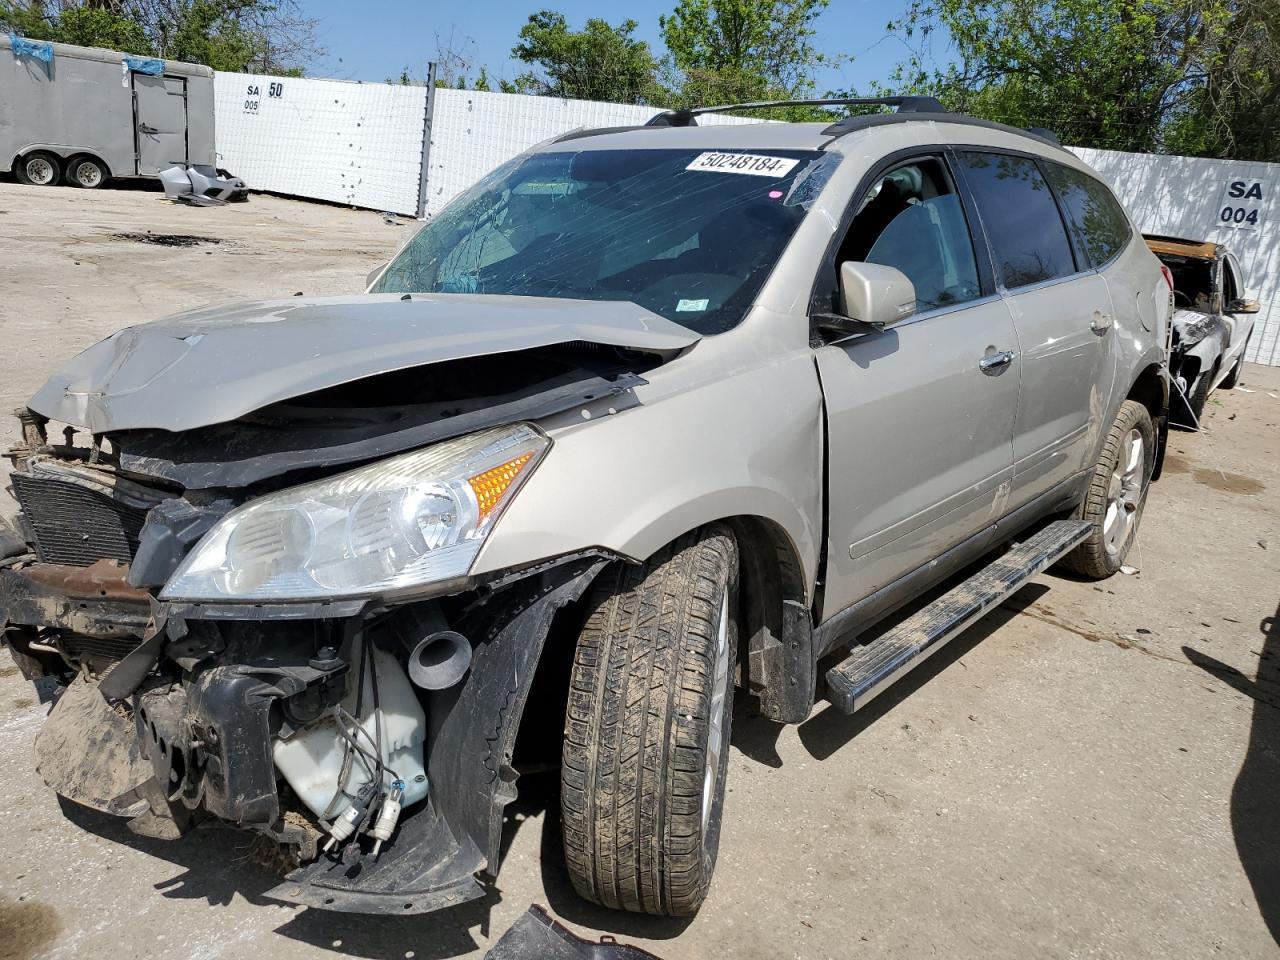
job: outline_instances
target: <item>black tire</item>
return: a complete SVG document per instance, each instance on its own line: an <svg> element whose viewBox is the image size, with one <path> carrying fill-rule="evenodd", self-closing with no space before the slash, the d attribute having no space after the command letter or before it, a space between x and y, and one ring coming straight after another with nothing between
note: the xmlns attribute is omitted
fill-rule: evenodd
<svg viewBox="0 0 1280 960"><path fill-rule="evenodd" d="M1252 332L1251 330L1245 341L1239 357L1228 374L1219 385L1222 389L1233 389L1241 383L1242 368L1245 361L1245 355Z"/></svg>
<svg viewBox="0 0 1280 960"><path fill-rule="evenodd" d="M105 165L95 157L88 155L75 156L67 162L65 172L66 180L69 185L83 189L98 189L108 180L109 174Z"/></svg>
<svg viewBox="0 0 1280 960"><path fill-rule="evenodd" d="M1193 388L1188 398L1189 405L1198 425L1201 420L1209 395L1213 381L1216 377L1219 369L1216 363L1209 371L1201 373L1194 383Z"/></svg>
<svg viewBox="0 0 1280 960"><path fill-rule="evenodd" d="M43 151L35 151L17 159L13 169L16 177L22 184L41 186L56 186L61 178L61 161L53 154Z"/></svg>
<svg viewBox="0 0 1280 960"><path fill-rule="evenodd" d="M1137 401L1125 400L1107 436L1084 498L1075 513L1075 518L1089 521L1094 527L1088 538L1062 561L1064 567L1090 579L1104 579L1116 573L1123 564L1136 537L1147 496L1156 453L1156 433L1149 411ZM1142 439L1142 448L1136 486L1124 483L1122 456L1131 451L1127 441L1135 431ZM1128 517L1123 528L1108 528L1108 511L1113 504ZM1108 536L1109 530L1114 530L1117 536Z"/></svg>
<svg viewBox="0 0 1280 960"><path fill-rule="evenodd" d="M566 718L561 779L561 811L565 857L573 886L582 897L604 906L658 915L691 916L706 898L717 856L727 763L737 644L736 621L738 561L735 539L725 526L714 524L683 537L640 566L619 564L602 574L587 598L587 618L577 643ZM714 731L712 703L720 692L718 758L714 766L708 763Z"/></svg>

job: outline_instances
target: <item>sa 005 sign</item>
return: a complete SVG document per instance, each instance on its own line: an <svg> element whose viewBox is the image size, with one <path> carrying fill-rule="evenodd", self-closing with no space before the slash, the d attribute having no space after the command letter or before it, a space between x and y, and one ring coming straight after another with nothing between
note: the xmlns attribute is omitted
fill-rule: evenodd
<svg viewBox="0 0 1280 960"><path fill-rule="evenodd" d="M1257 180L1233 180L1227 182L1217 214L1217 222L1222 226L1244 229L1256 229L1266 218L1266 213L1271 191L1271 185Z"/></svg>

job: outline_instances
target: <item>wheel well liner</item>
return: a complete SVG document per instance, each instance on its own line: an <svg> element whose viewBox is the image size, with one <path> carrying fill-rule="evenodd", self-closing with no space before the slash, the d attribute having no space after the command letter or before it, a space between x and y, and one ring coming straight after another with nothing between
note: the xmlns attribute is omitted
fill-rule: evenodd
<svg viewBox="0 0 1280 960"><path fill-rule="evenodd" d="M814 655L811 612L807 604L803 570L793 544L782 528L771 520L746 516L725 519L738 541L740 560L740 639L745 655L745 678L750 692L759 698L762 715L786 723L801 723L811 711L816 691L816 659Z"/></svg>

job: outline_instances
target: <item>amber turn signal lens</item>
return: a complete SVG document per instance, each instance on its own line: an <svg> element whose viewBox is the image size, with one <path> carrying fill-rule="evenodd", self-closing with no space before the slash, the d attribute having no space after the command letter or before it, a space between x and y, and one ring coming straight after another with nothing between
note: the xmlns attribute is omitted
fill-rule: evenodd
<svg viewBox="0 0 1280 960"><path fill-rule="evenodd" d="M526 453L521 456L469 478L467 482L475 494L481 519L486 519L496 506L505 492L517 477L522 469L532 459L533 453Z"/></svg>

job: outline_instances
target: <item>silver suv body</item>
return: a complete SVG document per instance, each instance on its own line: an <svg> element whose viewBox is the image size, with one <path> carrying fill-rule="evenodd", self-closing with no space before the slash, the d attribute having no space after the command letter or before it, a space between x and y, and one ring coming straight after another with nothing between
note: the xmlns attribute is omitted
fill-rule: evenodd
<svg viewBox="0 0 1280 960"><path fill-rule="evenodd" d="M479 895L499 864L502 812L524 761L559 765L566 860L578 891L606 905L673 915L697 910L715 863L734 688L779 721L800 722L824 693L819 659L874 636L877 623L979 558L1055 519L1075 518L1057 552L1082 574L1105 577L1123 563L1163 448L1169 387L1164 355L1171 296L1158 264L1109 191L1079 159L1043 137L946 113L918 112L817 124L693 125L679 115L645 128L578 132L541 145L491 174L430 221L360 297L288 300L209 309L121 332L78 357L32 399L13 458L18 533L6 535L0 594L8 644L29 677L51 675L67 686L39 744L42 774L64 796L130 817L135 830L169 835L211 815L269 834L304 862L275 895L335 910L420 913ZM883 659L862 680L884 683L912 658ZM49 421L85 431L85 442L50 443Z"/></svg>

